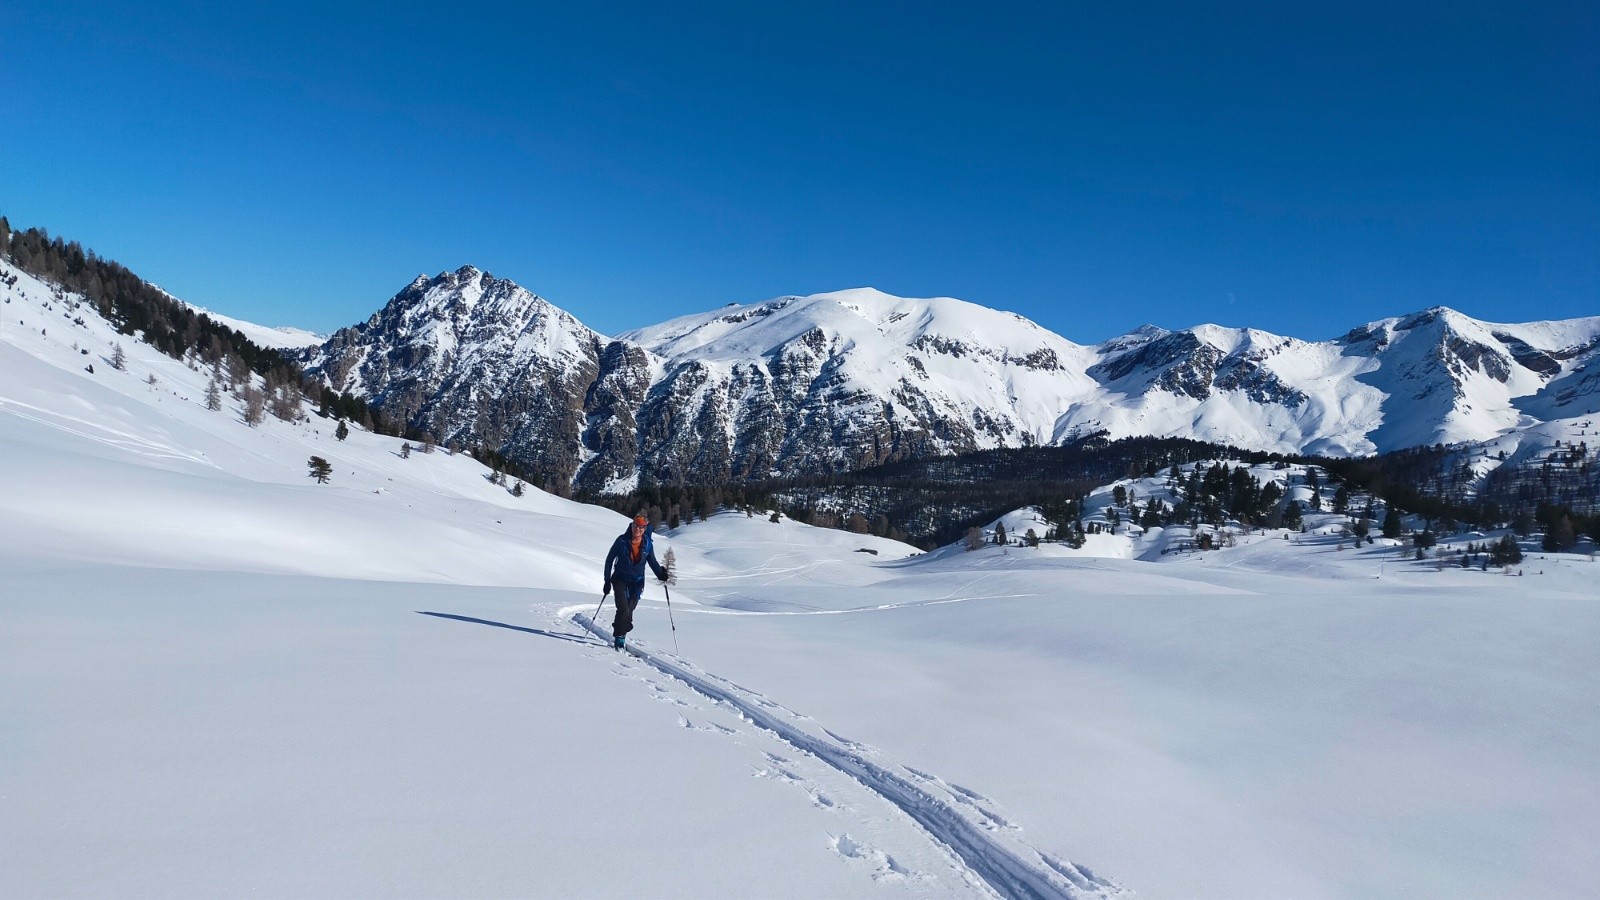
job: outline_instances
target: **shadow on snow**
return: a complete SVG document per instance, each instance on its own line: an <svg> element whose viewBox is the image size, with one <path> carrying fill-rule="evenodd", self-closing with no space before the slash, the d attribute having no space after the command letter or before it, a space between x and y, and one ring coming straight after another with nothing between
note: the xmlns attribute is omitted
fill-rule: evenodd
<svg viewBox="0 0 1600 900"><path fill-rule="evenodd" d="M515 625L472 617L428 611L416 611L422 615L458 621L485 625L533 634L545 637L585 644L591 644L595 642L583 636L555 632L529 627Z"/></svg>

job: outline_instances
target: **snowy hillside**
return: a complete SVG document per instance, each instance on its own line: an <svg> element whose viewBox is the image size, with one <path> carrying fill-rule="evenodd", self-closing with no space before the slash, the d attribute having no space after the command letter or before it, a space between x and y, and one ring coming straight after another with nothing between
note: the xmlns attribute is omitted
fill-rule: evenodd
<svg viewBox="0 0 1600 900"><path fill-rule="evenodd" d="M319 345L327 340L329 336L291 327L267 327L220 314L192 304L187 304L215 321L239 332L258 346L283 350L298 350Z"/></svg>
<svg viewBox="0 0 1600 900"><path fill-rule="evenodd" d="M363 395L443 442L487 443L551 482L596 491L626 489L640 473L666 481L721 481L844 470L913 457L1066 442L1083 435L1188 437L1255 450L1351 456L1421 445L1489 440L1536 423L1600 413L1600 317L1513 325L1480 322L1443 307L1360 326L1337 340L1311 342L1255 330L1203 325L1173 333L1150 325L1094 346L1077 345L1021 317L949 298L905 299L866 288L725 307L605 339L518 286L469 268L413 283L367 323L344 331L306 357L334 388Z"/></svg>
<svg viewBox="0 0 1600 900"><path fill-rule="evenodd" d="M1177 535L1095 534L1081 553L1013 547L921 554L891 541L728 513L656 538L680 568L670 601L651 583L628 655L603 647L610 602L591 631L604 554L623 517L531 490L518 498L466 456L402 450L402 441L355 430L341 443L318 417L247 425L233 396L207 409L208 376L117 333L71 297L7 269L0 280L0 722L0 895L734 897L1020 896L1349 897L1586 897L1600 892L1597 698L1600 620L1588 555L1530 556L1517 576L1408 560L1384 542L1354 550L1329 533L1254 532L1213 553L1161 552ZM1141 505L1170 488L1159 478L1125 482ZM311 454L333 464L328 485L306 477ZM1262 468L1294 491L1300 470ZM1096 492L1091 520L1114 501Z"/></svg>
<svg viewBox="0 0 1600 900"><path fill-rule="evenodd" d="M696 468L695 446L726 444L735 471L763 475L782 470L816 471L859 467L906 456L1050 442L1059 417L1093 385L1083 372L1091 352L1015 315L948 298L922 300L893 297L870 288L779 300L679 319L621 336L665 359L667 375L653 392L693 427L647 450L644 459L667 471Z"/></svg>

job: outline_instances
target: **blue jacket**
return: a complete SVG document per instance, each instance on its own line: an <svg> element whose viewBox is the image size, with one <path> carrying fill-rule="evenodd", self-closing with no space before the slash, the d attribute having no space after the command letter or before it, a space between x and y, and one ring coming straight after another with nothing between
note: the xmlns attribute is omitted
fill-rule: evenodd
<svg viewBox="0 0 1600 900"><path fill-rule="evenodd" d="M636 586L642 586L645 580L645 568L646 562L663 582L668 576L667 572L654 557L652 537L648 529L644 535L641 546L640 558L636 560L631 559L631 528L622 533L614 542L605 561L605 580L608 585L615 579L626 579Z"/></svg>

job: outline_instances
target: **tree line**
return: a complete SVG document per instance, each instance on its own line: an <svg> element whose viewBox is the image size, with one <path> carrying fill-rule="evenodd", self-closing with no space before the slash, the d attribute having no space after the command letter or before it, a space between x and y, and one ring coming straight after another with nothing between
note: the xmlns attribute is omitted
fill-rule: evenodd
<svg viewBox="0 0 1600 900"><path fill-rule="evenodd" d="M303 397L313 399L321 416L352 420L373 431L401 437L400 425L358 397L333 390L307 376L297 362L274 349L260 346L238 331L198 311L145 281L121 264L37 227L14 232L7 218L0 216L0 255L21 271L86 298L119 333L137 338L171 358L213 368L214 381L233 389L245 404L247 421L257 412L284 411ZM250 375L260 376L263 386L256 389Z"/></svg>

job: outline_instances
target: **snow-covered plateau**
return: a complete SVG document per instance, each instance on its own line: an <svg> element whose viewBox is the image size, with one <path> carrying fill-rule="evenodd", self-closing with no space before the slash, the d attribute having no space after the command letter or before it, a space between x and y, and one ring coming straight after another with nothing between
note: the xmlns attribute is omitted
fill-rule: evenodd
<svg viewBox="0 0 1600 900"><path fill-rule="evenodd" d="M531 489L518 498L468 456L402 450L402 441L356 429L341 442L326 419L244 423L238 399L207 409L208 377L116 331L70 296L20 274L0 304L0 897L420 896L663 897L1600 897L1600 567L1592 553L1530 554L1509 574L1414 561L1386 540L1356 549L1324 528L1239 534L1220 550L1180 553L1167 530L1089 535L1085 546L949 548L925 554L888 540L728 512L655 538L679 568L670 599L651 581L629 653L603 645L611 603L592 627L604 555L625 519ZM655 366L694 330L652 337ZM311 455L330 461L329 484L307 477ZM1145 502L1164 488L1150 480L1126 483ZM1092 515L1106 515L1110 486L1089 498ZM1012 532L1035 526L1022 511L1004 521Z"/></svg>

